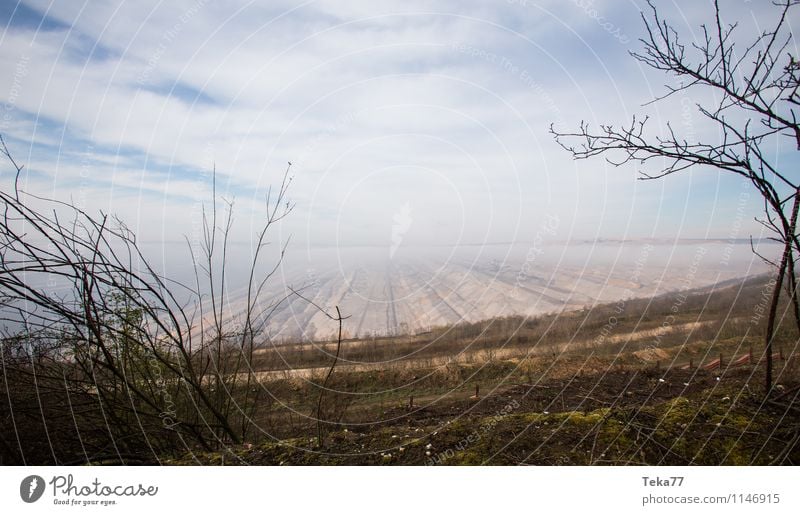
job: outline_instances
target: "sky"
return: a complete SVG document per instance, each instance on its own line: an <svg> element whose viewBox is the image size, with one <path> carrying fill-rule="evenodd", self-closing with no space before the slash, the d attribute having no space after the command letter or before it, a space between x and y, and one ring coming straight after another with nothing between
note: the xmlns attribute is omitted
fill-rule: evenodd
<svg viewBox="0 0 800 515"><path fill-rule="evenodd" d="M602 159L576 162L548 134L550 125L573 130L580 123L627 123L633 114L649 114L656 129L670 121L690 136L713 138L718 136L691 107L705 95L699 90L655 105L643 106L675 79L644 67L628 54L640 49L642 1L402 1L212 2L54 2L30 0L0 6L0 102L0 131L17 161L26 165L20 186L24 191L71 201L88 211L117 213L142 241L177 241L197 230L202 204L210 202L212 170L218 194L234 204L235 240L247 241L263 219L265 193L279 182L290 161L292 212L279 226L280 237L308 246L454 245L533 240L555 218L558 228L547 236L559 240L591 240L615 238L745 238L762 233L754 218L763 206L740 179L700 168L657 181L639 181L637 165L613 167ZM661 11L691 43L711 14L710 2L658 2ZM774 14L767 2L726 2L726 14L746 36L764 25ZM6 189L14 178L7 162L1 165L0 180ZM780 162L792 162L794 148L774 148Z"/></svg>

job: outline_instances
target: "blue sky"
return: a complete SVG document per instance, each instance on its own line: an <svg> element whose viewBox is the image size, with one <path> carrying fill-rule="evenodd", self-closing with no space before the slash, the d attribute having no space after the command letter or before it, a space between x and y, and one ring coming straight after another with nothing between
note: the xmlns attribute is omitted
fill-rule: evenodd
<svg viewBox="0 0 800 515"><path fill-rule="evenodd" d="M0 128L16 158L27 165L22 187L31 192L72 200L82 206L117 213L146 240L176 240L193 229L198 203L209 199L209 174L215 165L221 190L236 201L237 238L246 240L261 217L262 197L292 160L294 177L291 194L298 207L280 231L310 245L391 245L393 220L399 212L409 219L405 242L419 245L531 240L547 215L561 219L558 239L657 237L730 237L735 225L738 238L761 234L752 219L762 208L754 194L741 202L739 180L701 169L660 181L637 181L637 167L612 168L601 159L575 163L547 134L551 122L566 130L581 121L626 123L635 112L651 114L655 128L669 120L703 138L717 136L696 113L683 113L682 106L704 95L642 107L670 79L643 67L627 54L640 48L642 2L540 1L328 1L247 3L194 0L183 2L52 2L34 0L0 6L0 66L0 98L4 104ZM710 13L708 2L663 3L663 11L690 39ZM746 35L772 17L769 9L755 2L731 2L728 13ZM774 150L790 163L793 148ZM8 188L9 168L4 165L0 177Z"/></svg>

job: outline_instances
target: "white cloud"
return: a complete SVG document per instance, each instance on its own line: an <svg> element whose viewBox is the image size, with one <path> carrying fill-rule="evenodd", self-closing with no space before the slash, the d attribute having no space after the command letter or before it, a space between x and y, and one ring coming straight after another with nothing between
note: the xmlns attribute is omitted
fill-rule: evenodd
<svg viewBox="0 0 800 515"><path fill-rule="evenodd" d="M682 177L660 184L635 183L635 168L613 169L601 160L576 164L554 143L547 130L551 121L574 127L580 121L627 121L662 86L664 77L644 72L628 55L642 32L637 10L606 2L595 3L597 11L632 40L626 45L578 6L570 2L393 2L271 2L266 6L188 2L60 3L33 0L28 4L66 26L38 31L12 24L3 35L0 66L11 71L25 58L25 76L0 76L0 92L18 91L7 134L17 141L36 138L36 151L61 147L61 152L30 156L30 169L53 171L30 184L59 180L61 196L81 180L81 148L92 147L92 182L81 194L105 198L141 192L137 201L151 208L122 208L140 220L143 231L186 233L190 224L181 203L216 162L220 182L239 197L243 213L250 213L268 186L279 178L287 161L294 161L297 178L292 188L299 207L285 229L312 243L331 243L336 234L354 243L383 241L396 206L412 203L416 219L431 221L408 232L409 242L525 239L545 213L560 213L564 232L586 238L595 235L648 234L655 216L662 234L694 230L674 220L675 210L653 211L695 188L712 191L715 179ZM680 111L680 100L654 109L656 126ZM685 21L693 27L700 7L690 7ZM725 231L724 222L714 219L712 231ZM709 135L699 123L696 134Z"/></svg>

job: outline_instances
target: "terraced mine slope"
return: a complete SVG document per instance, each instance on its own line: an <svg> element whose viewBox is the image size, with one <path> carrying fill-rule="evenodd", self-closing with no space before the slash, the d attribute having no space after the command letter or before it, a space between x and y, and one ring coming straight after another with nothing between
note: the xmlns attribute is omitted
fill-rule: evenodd
<svg viewBox="0 0 800 515"><path fill-rule="evenodd" d="M301 261L289 255L280 277L273 282L272 299L283 298L291 288L304 288L303 293L316 304L330 309L338 305L344 315L352 315L345 325L346 336L350 338L421 333L436 327L514 315L529 316L567 311L628 298L639 298L717 284L734 278L762 273L768 269L752 253L749 245L720 241L675 243L640 242L540 246L506 245L469 248L416 249L390 257L386 249L349 249L311 253ZM330 338L337 327L312 304L296 297L285 301L272 311L267 327L274 340L321 340Z"/></svg>

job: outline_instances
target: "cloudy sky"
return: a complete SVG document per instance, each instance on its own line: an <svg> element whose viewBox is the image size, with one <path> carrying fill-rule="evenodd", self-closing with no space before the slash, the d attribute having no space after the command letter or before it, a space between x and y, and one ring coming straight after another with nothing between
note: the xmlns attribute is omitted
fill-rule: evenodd
<svg viewBox="0 0 800 515"><path fill-rule="evenodd" d="M612 168L601 159L575 163L547 134L551 122L562 129L575 128L582 118L592 124L629 121L634 112L651 114L656 128L669 120L690 135L717 137L690 106L702 97L702 91L649 107L641 107L673 79L642 67L627 54L642 47L641 2L511 0L507 1L332 1L236 3L193 0L182 2L53 2L34 0L0 6L0 98L4 102L0 130L18 161L26 165L23 190L72 200L80 206L117 213L146 240L178 240L197 224L199 202L208 201L211 170L216 165L218 191L236 202L237 238L246 239L262 215L263 195L292 161L294 212L280 230L307 245L391 245L393 233L402 232L406 243L419 245L532 240L548 216L559 218L558 239L646 237L747 237L760 231L751 219L761 208L756 196L743 197L739 180L701 169L659 181L637 181L637 167ZM663 13L691 40L711 13L709 2L663 3ZM748 35L773 17L765 2L729 2L727 14ZM2 164L3 188L10 186L10 168ZM793 149L775 148L779 156Z"/></svg>

